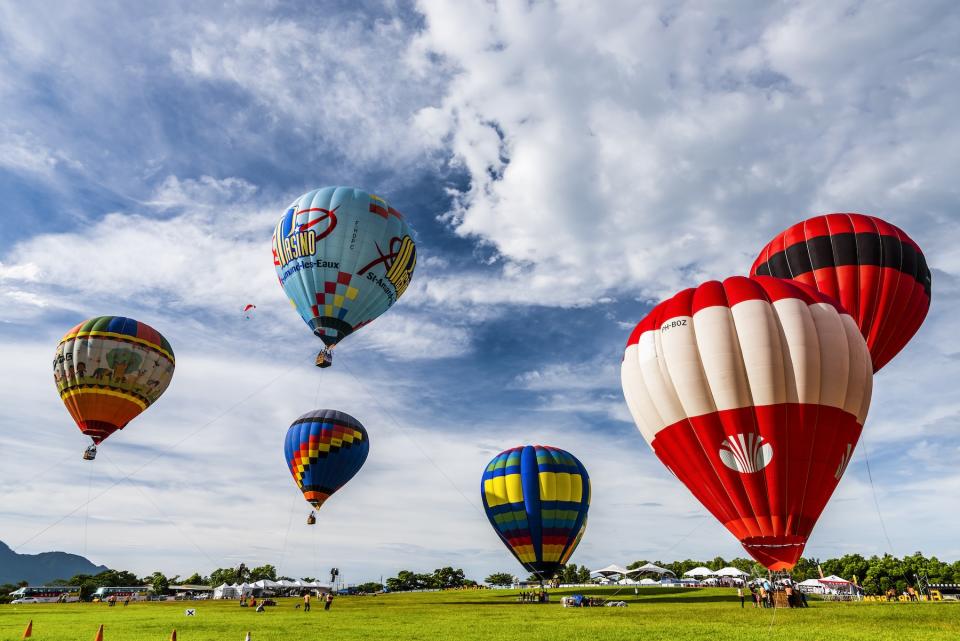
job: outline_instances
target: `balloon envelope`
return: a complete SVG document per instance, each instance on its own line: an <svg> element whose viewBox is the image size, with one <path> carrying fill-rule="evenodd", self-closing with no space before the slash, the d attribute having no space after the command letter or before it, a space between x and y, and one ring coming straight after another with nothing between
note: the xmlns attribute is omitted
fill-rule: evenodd
<svg viewBox="0 0 960 641"><path fill-rule="evenodd" d="M794 567L815 524L849 462L867 414L872 386L872 370L867 347L852 317L836 302L806 286L772 277L732 277L723 282L712 281L684 291L656 306L636 327L628 340L621 371L624 395L637 426L660 460L762 565L775 570Z"/></svg>
<svg viewBox="0 0 960 641"><path fill-rule="evenodd" d="M871 352L874 371L878 371L902 349L917 331L925 318L931 302L931 274L920 247L902 230L876 217L853 213L836 213L811 218L795 225L776 236L762 251L751 268L751 275L766 275L795 280L810 286L840 301L857 322Z"/></svg>
<svg viewBox="0 0 960 641"><path fill-rule="evenodd" d="M334 410L322 409L306 413L293 422L286 435L284 447L285 458L288 468L306 500L318 510L328 498L355 476L366 460L369 450L369 438L365 429L359 421L348 414Z"/></svg>
<svg viewBox="0 0 960 641"><path fill-rule="evenodd" d="M526 570L545 580L552 578L571 556L585 531L590 500L590 485L588 473L581 462L568 452L548 446L529 445L510 449L499 454L486 466L481 483L481 496L488 519L504 543Z"/></svg>
<svg viewBox="0 0 960 641"><path fill-rule="evenodd" d="M289 299L310 329L330 347L383 313L403 294L410 282L416 263L416 249L411 229L402 215L381 198L362 190L346 187L328 187L306 193L291 204L276 226L273 237L273 260L279 281Z"/></svg>
<svg viewBox="0 0 960 641"><path fill-rule="evenodd" d="M91 318L71 329L58 344L53 365L55 382L61 398L80 430L97 444L122 428L159 398L171 381L175 365L172 347L161 334L146 324L129 318L110 316Z"/></svg>

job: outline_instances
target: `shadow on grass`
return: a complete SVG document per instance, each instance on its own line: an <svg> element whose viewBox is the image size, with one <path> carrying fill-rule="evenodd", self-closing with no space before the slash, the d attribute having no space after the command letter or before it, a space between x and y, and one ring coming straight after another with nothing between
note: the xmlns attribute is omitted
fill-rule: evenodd
<svg viewBox="0 0 960 641"><path fill-rule="evenodd" d="M559 605L562 597L578 594L601 599L605 601L622 601L640 607L662 604L684 604L728 603L732 605L739 605L737 597L731 593L719 593L713 590L702 590L698 588L667 588L647 589L641 588L639 594L634 594L632 588L621 591L605 588L563 588L549 590L550 602L546 604L523 602L518 601L517 593L498 594L493 599L470 601L448 601L443 604L450 605L544 606Z"/></svg>

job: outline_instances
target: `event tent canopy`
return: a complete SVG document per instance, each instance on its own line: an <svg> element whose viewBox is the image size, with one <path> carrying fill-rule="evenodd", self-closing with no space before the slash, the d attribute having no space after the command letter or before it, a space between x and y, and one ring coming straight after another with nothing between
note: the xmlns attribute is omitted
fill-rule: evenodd
<svg viewBox="0 0 960 641"><path fill-rule="evenodd" d="M719 570L714 573L715 576L728 577L740 577L749 576L749 573L734 567L729 566Z"/></svg>
<svg viewBox="0 0 960 641"><path fill-rule="evenodd" d="M618 575L621 576L626 576L629 571L625 568L612 564L607 567L591 571L591 574L598 574L607 578Z"/></svg>
<svg viewBox="0 0 960 641"><path fill-rule="evenodd" d="M644 578L639 581L640 586L641 585L660 585L659 582L653 579L649 578Z"/></svg>
<svg viewBox="0 0 960 641"><path fill-rule="evenodd" d="M661 575L664 574L674 574L671 570L657 566L651 563L647 563L647 564L627 571L628 575L633 575L647 573L652 573Z"/></svg>
<svg viewBox="0 0 960 641"><path fill-rule="evenodd" d="M259 589L271 588L278 587L280 584L276 582L269 579L260 579L262 580L255 581L252 586Z"/></svg>
<svg viewBox="0 0 960 641"><path fill-rule="evenodd" d="M850 585L851 582L843 579L835 575L830 575L818 580L822 583L827 584Z"/></svg>
<svg viewBox="0 0 960 641"><path fill-rule="evenodd" d="M708 568L700 566L683 573L683 576L692 577L706 577L713 576L714 572Z"/></svg>

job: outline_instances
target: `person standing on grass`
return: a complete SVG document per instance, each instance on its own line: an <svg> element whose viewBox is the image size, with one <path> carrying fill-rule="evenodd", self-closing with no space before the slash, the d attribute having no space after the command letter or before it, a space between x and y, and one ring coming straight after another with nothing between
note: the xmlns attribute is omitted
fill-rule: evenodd
<svg viewBox="0 0 960 641"><path fill-rule="evenodd" d="M325 598L324 610L327 611L330 609L333 600L333 596L332 593L327 593L327 594Z"/></svg>
<svg viewBox="0 0 960 641"><path fill-rule="evenodd" d="M741 607L743 610L744 606L745 598L743 590L740 586L737 590L737 595L739 599L741 604Z"/></svg>
<svg viewBox="0 0 960 641"><path fill-rule="evenodd" d="M303 594L303 608L304 612L310 612L310 604L311 596L309 592Z"/></svg>

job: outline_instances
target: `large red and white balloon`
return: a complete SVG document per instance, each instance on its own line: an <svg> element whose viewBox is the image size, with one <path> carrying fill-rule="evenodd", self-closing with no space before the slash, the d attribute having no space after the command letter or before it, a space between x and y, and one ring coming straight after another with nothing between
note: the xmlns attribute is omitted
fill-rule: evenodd
<svg viewBox="0 0 960 641"><path fill-rule="evenodd" d="M741 543L750 555L770 569L790 569L797 563L814 526L846 468L861 433L871 397L873 371L867 346L854 320L839 303L806 286L772 277L734 277L683 291L656 306L635 328L627 343L621 371L624 395L637 426L658 457Z"/></svg>

